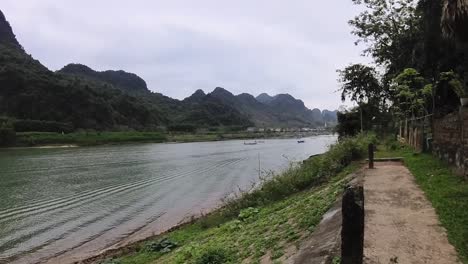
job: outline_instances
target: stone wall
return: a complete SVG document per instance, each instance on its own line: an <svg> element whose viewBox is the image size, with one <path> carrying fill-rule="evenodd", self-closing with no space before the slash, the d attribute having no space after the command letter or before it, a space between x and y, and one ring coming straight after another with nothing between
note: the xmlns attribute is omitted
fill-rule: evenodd
<svg viewBox="0 0 468 264"><path fill-rule="evenodd" d="M455 166L459 172L465 175L468 170L468 108L461 108L459 112L453 112L441 118L435 118L433 122L433 154L443 160Z"/></svg>

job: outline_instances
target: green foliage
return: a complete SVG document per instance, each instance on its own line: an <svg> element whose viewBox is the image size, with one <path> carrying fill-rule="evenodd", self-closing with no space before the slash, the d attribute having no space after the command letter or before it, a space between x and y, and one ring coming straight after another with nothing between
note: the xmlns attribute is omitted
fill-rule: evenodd
<svg viewBox="0 0 468 264"><path fill-rule="evenodd" d="M219 248L210 248L204 252L195 260L195 264L221 264L228 263L230 259L230 257L228 253L225 249Z"/></svg>
<svg viewBox="0 0 468 264"><path fill-rule="evenodd" d="M338 134L340 138L345 137L355 136L360 132L361 128L361 117L360 108L356 108L342 112L338 112L337 116L338 118L338 124L335 129ZM366 121L366 126L362 129L368 130L367 122ZM363 127L364 125L364 120L367 121L368 119L367 118L363 120Z"/></svg>
<svg viewBox="0 0 468 264"><path fill-rule="evenodd" d="M383 89L380 83L376 72L374 68L372 67L360 64L354 64L349 66L342 70L338 70L339 76L340 76L339 81L342 83L341 88L341 98L343 102L348 97L359 104L366 103L377 103L382 102L385 98L383 93Z"/></svg>
<svg viewBox="0 0 468 264"><path fill-rule="evenodd" d="M459 75L452 70L451 71L445 72L440 73L440 78L438 83L437 84L437 89L450 89L454 91L460 98L465 98L468 94L468 93L464 88L463 84L460 79Z"/></svg>
<svg viewBox="0 0 468 264"><path fill-rule="evenodd" d="M164 238L163 240L150 242L149 243L145 245L144 250L150 252L168 253L169 252L176 248L178 245L177 243L172 241L167 238Z"/></svg>
<svg viewBox="0 0 468 264"><path fill-rule="evenodd" d="M394 94L394 110L401 116L406 117L422 115L428 112L429 105L432 94L432 85L428 83L426 79L415 69L411 68L407 68L401 73L393 79L392 86L392 90Z"/></svg>
<svg viewBox="0 0 468 264"><path fill-rule="evenodd" d="M175 124L177 125L172 125L168 127L168 130L172 132L179 132L194 133L196 130L196 126L188 124Z"/></svg>
<svg viewBox="0 0 468 264"><path fill-rule="evenodd" d="M352 32L359 38L356 43L364 43L366 47L363 54L371 55L383 76L381 82L389 94L396 114L400 116L407 115L438 112L442 114L455 110L459 105L459 100L454 94L454 90L459 96L467 94L465 89L460 89L460 85L466 88L468 79L468 61L465 59L468 53L468 45L462 45L453 39L442 36L441 23L445 26L455 21L446 18L458 16L456 12L446 12L448 6L457 6L456 2L446 1L416 0L352 0L352 2L363 7L363 11L348 23L354 28ZM412 78L412 85L398 83L398 88L395 92L395 79L402 79L402 77ZM408 71L411 67L417 72L418 77ZM453 81L445 80L448 76ZM409 79L397 81L407 82ZM463 76L463 79L455 76Z"/></svg>
<svg viewBox="0 0 468 264"><path fill-rule="evenodd" d="M14 125L15 131L20 132L57 132L62 133L60 132L68 133L73 132L74 128L73 123L66 123L53 121L35 120L14 120Z"/></svg>
<svg viewBox="0 0 468 264"><path fill-rule="evenodd" d="M259 213L259 209L251 207L248 207L248 208L241 210L239 214L238 218L243 221L246 221L253 218Z"/></svg>
<svg viewBox="0 0 468 264"><path fill-rule="evenodd" d="M341 258L336 256L332 259L332 264L340 264L341 262Z"/></svg>
<svg viewBox="0 0 468 264"><path fill-rule="evenodd" d="M413 51L418 44L420 33L420 14L416 9L418 0L352 0L353 3L365 6L364 11L348 22L355 29L351 32L359 38L356 43L365 43L367 46L363 53L372 56L379 65L387 66L390 74L398 72L401 68L411 67L416 61Z"/></svg>
<svg viewBox="0 0 468 264"><path fill-rule="evenodd" d="M0 119L0 146L9 146L14 145L16 138L16 134L12 123L9 119L2 122Z"/></svg>

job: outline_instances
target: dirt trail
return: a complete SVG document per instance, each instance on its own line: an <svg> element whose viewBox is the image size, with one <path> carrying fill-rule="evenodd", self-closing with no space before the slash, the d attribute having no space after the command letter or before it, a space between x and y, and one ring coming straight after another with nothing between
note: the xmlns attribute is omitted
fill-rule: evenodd
<svg viewBox="0 0 468 264"><path fill-rule="evenodd" d="M365 209L366 213L365 222L364 263L371 264L377 263L381 264L394 263L431 263L435 264L458 263L455 249L448 241L445 229L441 227L434 209L414 180L408 169L398 162L376 163L376 169L366 170L364 183L365 197Z"/></svg>

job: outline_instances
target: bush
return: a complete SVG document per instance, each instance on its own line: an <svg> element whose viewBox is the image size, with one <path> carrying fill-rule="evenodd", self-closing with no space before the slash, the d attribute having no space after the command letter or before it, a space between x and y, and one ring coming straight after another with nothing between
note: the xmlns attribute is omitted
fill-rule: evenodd
<svg viewBox="0 0 468 264"><path fill-rule="evenodd" d="M211 248L204 252L196 259L195 263L198 264L222 264L227 263L230 259L229 255L226 250L219 248Z"/></svg>
<svg viewBox="0 0 468 264"><path fill-rule="evenodd" d="M149 252L155 252L166 253L171 251L177 247L178 245L177 243L170 240L166 238L156 242L151 242L147 244L146 245L144 249Z"/></svg>
<svg viewBox="0 0 468 264"><path fill-rule="evenodd" d="M10 121L7 121L1 124L0 125L0 146L10 146L14 144L16 139L16 134L12 124Z"/></svg>
<svg viewBox="0 0 468 264"><path fill-rule="evenodd" d="M393 138L389 138L384 142L386 143L384 143L387 150L397 150L400 146L399 142L395 139Z"/></svg>

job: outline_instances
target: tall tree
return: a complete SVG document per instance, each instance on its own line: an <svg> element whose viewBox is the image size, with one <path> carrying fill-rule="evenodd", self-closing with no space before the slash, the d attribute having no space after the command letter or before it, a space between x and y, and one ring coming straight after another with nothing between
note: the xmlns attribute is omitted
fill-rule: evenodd
<svg viewBox="0 0 468 264"><path fill-rule="evenodd" d="M430 101L432 94L432 85L415 69L411 68L407 68L396 77L393 79L392 88L394 91L394 109L396 113L400 114L401 117L417 117L431 112L430 105Z"/></svg>
<svg viewBox="0 0 468 264"><path fill-rule="evenodd" d="M363 105L376 109L384 105L386 97L379 80L375 68L361 64L353 64L342 70L338 70L339 76L339 81L341 84L341 98L344 102L348 97L359 105L361 131L364 131L364 120Z"/></svg>
<svg viewBox="0 0 468 264"><path fill-rule="evenodd" d="M463 42L468 42L468 0L443 0L443 7L442 18L441 23L444 34L447 36L454 38Z"/></svg>
<svg viewBox="0 0 468 264"><path fill-rule="evenodd" d="M342 84L340 89L342 102L349 98L358 104L367 103L377 103L385 98L383 89L381 85L376 71L373 67L361 64L352 64L341 70L338 70L339 76L338 81Z"/></svg>
<svg viewBox="0 0 468 264"><path fill-rule="evenodd" d="M394 77L403 69L409 67L413 67L417 62L419 57L421 33L421 15L417 10L417 0L352 0L354 4L364 6L365 10L348 22L355 29L351 32L359 38L354 44L365 43L367 46L363 54L372 56L377 64L384 67L386 70L385 80L389 81Z"/></svg>

